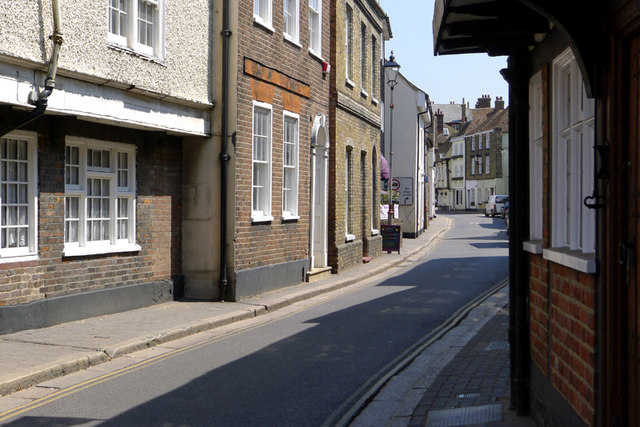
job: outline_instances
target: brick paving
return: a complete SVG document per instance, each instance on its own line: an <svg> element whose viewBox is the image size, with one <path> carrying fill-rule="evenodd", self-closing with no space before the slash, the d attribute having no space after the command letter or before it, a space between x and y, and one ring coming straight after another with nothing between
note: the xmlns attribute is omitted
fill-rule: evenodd
<svg viewBox="0 0 640 427"><path fill-rule="evenodd" d="M439 374L429 387L413 412L409 426L422 426L429 425L429 416L430 412L448 409L477 407L493 404L501 404L505 413L503 419L490 421L477 425L521 425L529 423L529 419L519 419L509 422L510 415L508 407L509 395L509 347L507 339L509 317L508 306L498 312L469 342ZM457 424L453 421L445 425L451 426L469 424Z"/></svg>

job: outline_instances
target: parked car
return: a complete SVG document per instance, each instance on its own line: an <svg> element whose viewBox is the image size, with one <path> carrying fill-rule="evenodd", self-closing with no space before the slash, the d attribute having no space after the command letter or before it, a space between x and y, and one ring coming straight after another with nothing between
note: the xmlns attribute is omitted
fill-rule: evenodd
<svg viewBox="0 0 640 427"><path fill-rule="evenodd" d="M504 205L509 199L507 195L491 195L485 207L485 217L491 215L493 218L497 215L501 215Z"/></svg>

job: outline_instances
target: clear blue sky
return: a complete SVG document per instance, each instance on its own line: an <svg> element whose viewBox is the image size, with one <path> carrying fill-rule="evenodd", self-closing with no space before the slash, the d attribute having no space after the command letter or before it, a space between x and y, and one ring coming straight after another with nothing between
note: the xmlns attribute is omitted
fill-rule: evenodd
<svg viewBox="0 0 640 427"><path fill-rule="evenodd" d="M432 28L434 0L378 0L390 19L393 38L387 42L385 55L387 59L393 49L397 61L401 66L400 72L414 84L428 94L434 103L445 104L454 101L459 104L464 97L473 109L477 99L483 95L491 95L492 103L500 95L508 105L508 85L499 73L500 69L507 68L507 57L491 57L486 54L469 54L434 56L433 33Z"/></svg>

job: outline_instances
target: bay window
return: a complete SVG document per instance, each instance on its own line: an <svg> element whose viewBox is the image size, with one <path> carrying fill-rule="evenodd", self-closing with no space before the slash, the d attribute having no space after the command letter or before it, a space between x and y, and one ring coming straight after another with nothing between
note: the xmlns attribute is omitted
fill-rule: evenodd
<svg viewBox="0 0 640 427"><path fill-rule="evenodd" d="M552 72L552 117L551 148L552 168L551 181L552 213L551 248L543 250L543 256L547 259L587 273L595 273L595 211L587 208L583 203L584 198L592 195L594 187L594 101L587 98L581 74L575 58L569 49L554 60Z"/></svg>

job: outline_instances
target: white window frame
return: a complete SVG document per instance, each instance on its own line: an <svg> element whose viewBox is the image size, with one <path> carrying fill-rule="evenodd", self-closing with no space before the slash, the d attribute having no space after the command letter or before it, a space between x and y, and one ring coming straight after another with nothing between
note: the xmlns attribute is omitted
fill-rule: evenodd
<svg viewBox="0 0 640 427"><path fill-rule="evenodd" d="M371 39L371 94L373 103L377 104L378 86L378 71L377 71L379 64L378 53L377 44L378 46L377 40L378 40L375 33L373 33Z"/></svg>
<svg viewBox="0 0 640 427"><path fill-rule="evenodd" d="M123 8L113 8L111 4L112 0L106 0L110 2L107 8L108 12L108 32L107 42L113 45L131 50L142 55L164 59L165 55L165 0L122 0ZM141 42L139 34L142 18L139 14L140 6L144 4L153 8L153 17L152 22L153 26L152 45L150 46ZM120 28L118 33L112 32L112 11L116 11L125 16L124 29Z"/></svg>
<svg viewBox="0 0 640 427"><path fill-rule="evenodd" d="M351 87L355 87L355 83L353 81L353 9L348 5L346 5L345 18L345 67L346 75L345 75L347 84Z"/></svg>
<svg viewBox="0 0 640 427"><path fill-rule="evenodd" d="M268 222L273 220L271 199L272 197L272 145L273 117L273 108L271 104L255 101L253 101L252 122L252 172L251 213L251 218L252 222ZM266 134L256 134L256 111L260 110L268 113L267 127ZM266 159L256 159L255 156L256 137L261 138L267 137L266 145ZM261 182L256 185L255 167L257 163L266 165L266 173L264 178L265 182ZM258 202L261 206L254 206L256 201L254 196L256 189L260 192L262 200ZM256 207L260 209L253 209Z"/></svg>
<svg viewBox="0 0 640 427"><path fill-rule="evenodd" d="M253 18L254 22L264 27L273 33L274 30L272 26L272 0L254 0L254 11Z"/></svg>
<svg viewBox="0 0 640 427"><path fill-rule="evenodd" d="M542 253L542 248L543 232L542 230L543 216L543 108L542 77L541 72L537 72L529 81L529 240L523 243L524 249L531 253L538 254Z"/></svg>
<svg viewBox="0 0 640 427"><path fill-rule="evenodd" d="M593 195L594 183L594 151L593 146L595 142L594 121L594 101L587 98L581 74L577 62L569 48L553 61L552 82L552 119L551 146L552 168L551 181L552 213L551 248L543 249L543 258L586 273L596 273L595 254L595 211L584 206L583 201L585 197Z"/></svg>
<svg viewBox="0 0 640 427"><path fill-rule="evenodd" d="M485 157L485 174L490 174L490 156L488 153Z"/></svg>
<svg viewBox="0 0 640 427"><path fill-rule="evenodd" d="M65 177L65 231L64 256L82 256L112 253L140 251L141 247L136 242L136 146L129 144L67 136L65 142L65 152L67 147L77 147L79 151L79 174L77 184L68 181L67 175L70 165L66 158ZM91 180L109 181L109 215L107 219L109 240L90 240L88 230L90 219L87 212L92 197L88 188L88 181ZM127 199L129 213L127 219L126 238L119 238L118 233L119 216L118 204L121 199ZM107 167L89 166L87 156L89 150L109 152L109 162ZM125 169L119 167L118 160L121 153L127 155L128 163L126 170L127 186L120 186L119 173ZM72 221L78 223L77 241L66 241L68 223ZM78 199L78 218L69 218L67 210L67 200Z"/></svg>
<svg viewBox="0 0 640 427"><path fill-rule="evenodd" d="M475 158L472 157L470 160L471 160L471 175L475 175Z"/></svg>
<svg viewBox="0 0 640 427"><path fill-rule="evenodd" d="M0 248L0 263L29 261L38 259L38 233L37 158L37 134L33 132L13 131L0 139L4 141L16 140L25 143L27 151L25 157L21 159L19 155L13 158L4 158L4 155L0 156L1 187L12 185L27 185L26 193L22 202L20 200L19 190L17 187L15 203L10 202L8 195L0 196L0 232L4 235L6 228L27 228L26 233L27 242L22 246L14 247ZM12 208L16 208L16 221L19 216L20 207L28 209L25 215L26 224L10 224L4 225L3 217L6 209ZM10 162L16 164L26 164L23 179L20 179L19 166L15 172L17 179L13 180L7 175L5 180L5 162ZM7 193L3 190L0 194ZM7 206L10 203L14 206Z"/></svg>
<svg viewBox="0 0 640 427"><path fill-rule="evenodd" d="M309 0L309 52L321 59L322 57L322 0ZM314 2L317 3L317 9L313 7Z"/></svg>
<svg viewBox="0 0 640 427"><path fill-rule="evenodd" d="M366 89L368 83L367 80L368 73L367 66L367 38L368 40L367 31L367 27L365 23L361 21L360 30L361 39L360 48L360 61L361 73L360 77L361 93L364 97L370 96Z"/></svg>
<svg viewBox="0 0 640 427"><path fill-rule="evenodd" d="M299 115L288 111L283 111L283 171L282 188L283 192L282 209L282 216L284 220L295 220L300 218L298 212L299 163L299 132L300 124ZM291 145L293 152L293 165L287 165L285 152L287 145ZM286 130L287 122L293 123L294 127L293 141L287 141L286 134ZM286 175L287 177L287 170L294 175L294 185L290 188L286 188L287 184ZM289 193L289 205L287 206L285 194Z"/></svg>
<svg viewBox="0 0 640 427"><path fill-rule="evenodd" d="M355 240L355 236L353 233L353 217L354 213L350 206L354 196L353 189L353 148L348 146L346 150L345 167L345 241L348 242Z"/></svg>
<svg viewBox="0 0 640 427"><path fill-rule="evenodd" d="M285 40L287 40L299 46L299 36L300 30L299 20L300 15L299 0L283 0L283 13L284 19L283 32Z"/></svg>

